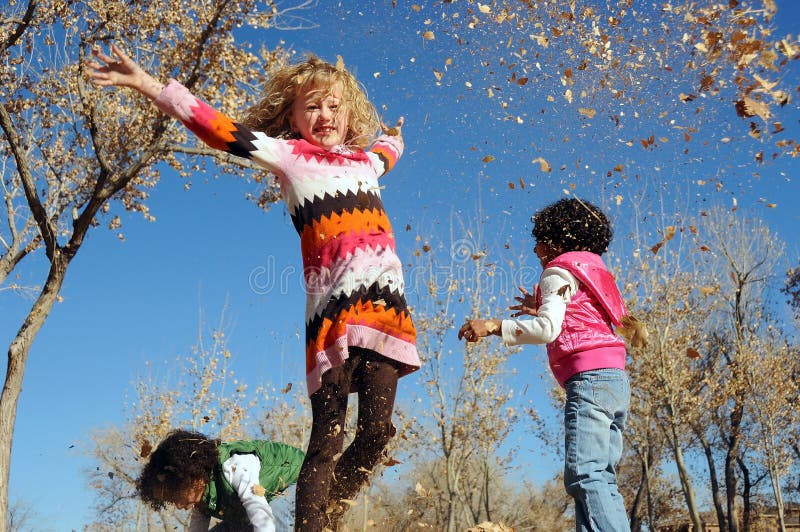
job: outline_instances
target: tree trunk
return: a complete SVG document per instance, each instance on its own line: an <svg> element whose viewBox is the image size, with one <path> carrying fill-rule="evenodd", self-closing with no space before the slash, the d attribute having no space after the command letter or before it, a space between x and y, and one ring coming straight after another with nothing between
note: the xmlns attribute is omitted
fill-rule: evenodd
<svg viewBox="0 0 800 532"><path fill-rule="evenodd" d="M740 427L743 415L743 406L738 400L731 414L731 427L725 461L725 482L727 502L727 511L729 522L729 532L740 532L739 519L737 512L737 482L735 466L738 456Z"/></svg>
<svg viewBox="0 0 800 532"><path fill-rule="evenodd" d="M691 521L695 530L699 531L704 529L698 508L692 485L690 473L688 472L680 446L678 434L674 423L670 422L671 440L671 445L677 468L682 489Z"/></svg>
<svg viewBox="0 0 800 532"><path fill-rule="evenodd" d="M707 460L713 502L715 509L718 523L720 531L727 531L727 517L722 503L719 483L713 453L710 445L700 431L696 430L700 442Z"/></svg>
<svg viewBox="0 0 800 532"><path fill-rule="evenodd" d="M643 523L640 514L645 505L645 501L646 491L648 491L648 478L649 476L648 467L649 469L647 456L643 456L641 462L641 468L640 481L631 508L631 520L630 524L631 532L641 532ZM650 526L652 529L652 522Z"/></svg>
<svg viewBox="0 0 800 532"><path fill-rule="evenodd" d="M743 532L749 532L751 520L752 510L751 497L753 482L750 477L750 472L743 460L739 459L737 461L742 472L743 484L743 516L741 524L741 528Z"/></svg>
<svg viewBox="0 0 800 532"><path fill-rule="evenodd" d="M60 248L56 248L53 255L47 279L42 290L9 347L6 375L0 403L0 530L5 530L9 500L8 485L10 474L11 452L18 401L22 389L23 377L32 342L38 333L52 309L62 285L68 264L70 260Z"/></svg>

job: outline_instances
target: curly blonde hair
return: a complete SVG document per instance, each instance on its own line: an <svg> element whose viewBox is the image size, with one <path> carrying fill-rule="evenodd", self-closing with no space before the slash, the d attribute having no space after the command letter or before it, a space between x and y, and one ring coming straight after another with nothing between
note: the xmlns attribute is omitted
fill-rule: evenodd
<svg viewBox="0 0 800 532"><path fill-rule="evenodd" d="M363 149L373 141L380 126L380 121L376 108L368 99L364 89L351 73L346 70L340 57L335 66L312 54L307 56L306 60L280 69L270 76L264 88L262 99L248 111L242 120L242 124L255 131L262 131L269 136L279 138L299 138L299 134L291 129L290 118L294 101L300 95L312 91L330 91L336 86L340 86L342 91L340 111L348 113L348 129L345 144Z"/></svg>

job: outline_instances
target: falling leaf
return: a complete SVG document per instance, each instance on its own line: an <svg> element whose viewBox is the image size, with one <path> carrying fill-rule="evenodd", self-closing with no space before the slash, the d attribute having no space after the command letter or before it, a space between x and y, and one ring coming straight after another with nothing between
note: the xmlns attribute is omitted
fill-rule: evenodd
<svg viewBox="0 0 800 532"><path fill-rule="evenodd" d="M478 7L478 8L481 13L487 14L491 13L491 7L488 5L480 4L479 2Z"/></svg>
<svg viewBox="0 0 800 532"><path fill-rule="evenodd" d="M551 172L552 169L550 165L544 158L540 157L537 158L532 160L532 163L539 163L540 167L541 172Z"/></svg>
<svg viewBox="0 0 800 532"><path fill-rule="evenodd" d="M766 207L771 208L776 208L777 206L777 204L775 203L768 203L767 202Z"/></svg>
<svg viewBox="0 0 800 532"><path fill-rule="evenodd" d="M514 190L516 187L514 183L513 182L509 182L508 185L509 189Z"/></svg>
<svg viewBox="0 0 800 532"><path fill-rule="evenodd" d="M357 505L356 501L349 499L339 499L339 502L343 503L351 507L353 507Z"/></svg>
<svg viewBox="0 0 800 532"><path fill-rule="evenodd" d="M594 118L595 114L596 114L596 110L588 108L579 108L578 110L580 114L587 117L588 118Z"/></svg>
<svg viewBox="0 0 800 532"><path fill-rule="evenodd" d="M746 117L759 116L762 120L766 121L770 119L772 115L769 108L769 104L762 101L758 101L746 96L742 99L736 102L735 106L737 113L740 117Z"/></svg>
<svg viewBox="0 0 800 532"><path fill-rule="evenodd" d="M649 138L645 139L640 139L640 142L645 149L654 144L655 140L655 136L652 134Z"/></svg>
<svg viewBox="0 0 800 532"><path fill-rule="evenodd" d="M284 388L280 390L282 394L285 394L292 390L292 382L289 382Z"/></svg>
<svg viewBox="0 0 800 532"><path fill-rule="evenodd" d="M433 69L433 72L437 82L442 80L442 73L439 71L435 69Z"/></svg>
<svg viewBox="0 0 800 532"><path fill-rule="evenodd" d="M415 486L415 492L421 497L429 497L431 493L431 490L427 489L424 488L421 484L422 483L417 482Z"/></svg>
<svg viewBox="0 0 800 532"><path fill-rule="evenodd" d="M519 180L519 184L522 189L525 189L526 186L524 181L520 176Z"/></svg>
<svg viewBox="0 0 800 532"><path fill-rule="evenodd" d="M140 449L139 456L142 458L147 458L150 454L152 452L153 448L149 441L145 440L142 444Z"/></svg>
<svg viewBox="0 0 800 532"><path fill-rule="evenodd" d="M258 484L254 484L251 488L251 492L255 495L261 497L265 496L266 492L266 489L262 486Z"/></svg>
<svg viewBox="0 0 800 532"><path fill-rule="evenodd" d="M435 36L433 31L426 31L422 33L422 35L423 39L428 40L435 40Z"/></svg>
<svg viewBox="0 0 800 532"><path fill-rule="evenodd" d="M403 463L399 461L392 457L388 457L383 463L383 465L387 467L391 467L395 465L397 465Z"/></svg>
<svg viewBox="0 0 800 532"><path fill-rule="evenodd" d="M716 287L710 286L700 286L699 285L698 290L702 296L706 296L714 294L717 291Z"/></svg>
<svg viewBox="0 0 800 532"><path fill-rule="evenodd" d="M688 357L692 359L696 359L700 358L700 354L696 349L692 348L687 348L686 353Z"/></svg>
<svg viewBox="0 0 800 532"><path fill-rule="evenodd" d="M482 162L485 163L489 163L495 160L494 156L490 155L487 155L482 158Z"/></svg>
<svg viewBox="0 0 800 532"><path fill-rule="evenodd" d="M430 245L426 244L425 243L422 247L422 250L427 253L428 252L430 252L432 248L431 247Z"/></svg>

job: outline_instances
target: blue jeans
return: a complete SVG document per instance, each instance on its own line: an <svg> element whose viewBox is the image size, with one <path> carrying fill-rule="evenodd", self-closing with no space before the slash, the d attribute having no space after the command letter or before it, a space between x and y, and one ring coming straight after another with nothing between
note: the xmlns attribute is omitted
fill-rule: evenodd
<svg viewBox="0 0 800 532"><path fill-rule="evenodd" d="M564 480L566 491L575 500L576 531L581 532L629 532L630 528L623 500L618 490L615 470L622 453L622 432L624 428L630 403L630 385L626 372L618 369L600 369L578 373L565 382L566 398L564 417L565 427L565 459Z"/></svg>

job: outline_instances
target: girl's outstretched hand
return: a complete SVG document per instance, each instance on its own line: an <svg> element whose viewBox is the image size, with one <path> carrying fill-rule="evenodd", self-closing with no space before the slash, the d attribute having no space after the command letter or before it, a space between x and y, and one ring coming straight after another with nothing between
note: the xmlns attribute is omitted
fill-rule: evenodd
<svg viewBox="0 0 800 532"><path fill-rule="evenodd" d="M469 342L476 342L481 338L493 334L500 335L501 328L501 324L500 320L491 319L489 320L473 319L475 320L468 320L460 329L458 333L458 340L465 339Z"/></svg>
<svg viewBox="0 0 800 532"><path fill-rule="evenodd" d="M381 122L381 128L384 134L392 136L402 136L401 128L404 122L404 117L400 117L394 127L388 127L385 123Z"/></svg>
<svg viewBox="0 0 800 532"><path fill-rule="evenodd" d="M522 294L522 296L515 297L515 300L520 304L509 307L509 310L515 310L511 317L518 317L524 315L536 316L538 308L535 294L538 286L534 286L533 294L530 294L524 287L520 286L518 287Z"/></svg>
<svg viewBox="0 0 800 532"><path fill-rule="evenodd" d="M164 86L143 70L115 44L111 44L112 57L98 50L92 50L95 60L86 61L86 71L94 83L99 86L126 86L137 90L152 100L157 98Z"/></svg>

